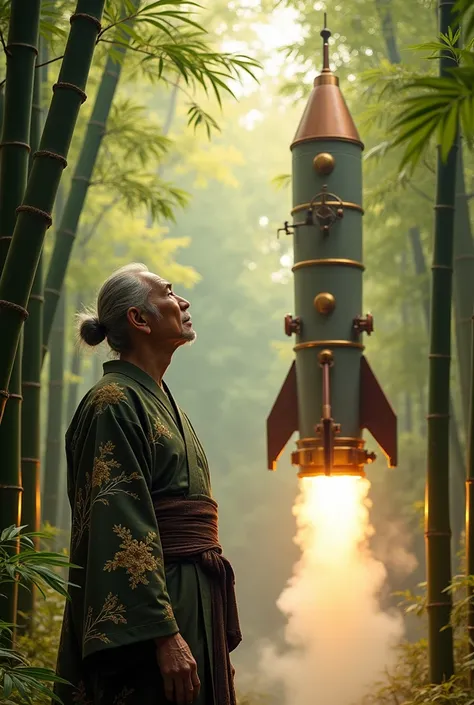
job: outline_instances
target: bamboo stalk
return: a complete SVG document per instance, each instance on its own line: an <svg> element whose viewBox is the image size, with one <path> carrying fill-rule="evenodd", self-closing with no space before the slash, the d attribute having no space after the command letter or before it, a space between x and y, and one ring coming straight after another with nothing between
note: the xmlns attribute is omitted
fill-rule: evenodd
<svg viewBox="0 0 474 705"><path fill-rule="evenodd" d="M49 356L49 386L47 432L45 460L45 477L43 493L43 521L48 523L57 528L59 516L60 473L62 466L63 442L63 409L64 387L64 346L65 312L65 292L62 292L59 305L56 313L52 335L52 344Z"/></svg>
<svg viewBox="0 0 474 705"><path fill-rule="evenodd" d="M93 109L88 123L65 207L58 230L46 278L43 338L47 347L59 296L62 288L92 176L104 135L106 131L106 124L113 102L121 75L123 60L129 39L128 33L108 56L101 79ZM138 9L141 0L132 0L133 9ZM121 55L121 60L117 60L117 55ZM124 25L129 25L133 22L128 22Z"/></svg>
<svg viewBox="0 0 474 705"><path fill-rule="evenodd" d="M455 195L457 144L450 151L446 162L442 161L439 146L438 152L434 239L431 296L428 421L428 440L425 526L427 575L427 597L430 681L439 684L454 674L453 635L450 624L452 599L448 591L451 581L451 531L450 527L449 472L450 382L452 281ZM439 0L440 33L447 34L450 26L455 31L454 0ZM445 77L453 64L447 53L443 52L440 59L440 75Z"/></svg>
<svg viewBox="0 0 474 705"><path fill-rule="evenodd" d="M22 0L12 0L11 5L8 37L5 51L7 64L1 146L0 175L0 274L4 273L14 231L17 209L24 195L28 172L30 145L30 131L33 88L38 39L40 12L40 0L31 0L26 17ZM18 353L11 358L10 403L0 428L1 463L0 468L0 515L3 527L20 524L22 483L21 478L21 391L22 342L19 334L17 340ZM16 620L18 592L16 582L5 586L6 599L0 601L0 618L14 624ZM2 326L2 346L6 344L7 330ZM5 297L0 294L0 307Z"/></svg>
<svg viewBox="0 0 474 705"><path fill-rule="evenodd" d="M39 150L36 154L23 201L19 209L11 245L0 281L0 310L3 339L0 349L0 422L6 405L11 373L29 298L46 231L53 221L51 215L63 169L67 164L66 160L81 104L86 100L85 88L100 27L105 0L78 0L75 13L71 16L71 27L58 81L53 88L53 96L43 132Z"/></svg>
<svg viewBox="0 0 474 705"><path fill-rule="evenodd" d="M465 505L465 465L463 449L459 434L459 424L457 420L453 398L450 393L449 407L450 411L450 425L449 429L450 441L450 463L454 471L450 473L450 510L453 523L453 539L452 544L454 548L452 560L453 568L456 560L456 553L460 546L464 520L462 514L462 509ZM427 270L426 263L421 241L419 229L415 227L410 229L409 234L412 247L415 271L420 277L426 274ZM430 325L430 305L429 300L430 296L428 282L423 286L422 307L426 326L429 331Z"/></svg>
<svg viewBox="0 0 474 705"><path fill-rule="evenodd" d="M24 345L22 359L22 394L23 398L21 418L22 433L21 438L21 472L23 491L21 509L21 524L27 526L28 531L40 531L40 465L41 425L40 404L41 386L40 382L42 353L41 344L43 301L42 256L38 265L28 305L29 316L24 329ZM36 151L39 145L42 123L42 108L41 103L42 85L48 76L36 68L34 86L30 140L32 152ZM34 612L36 591L33 586L28 590L20 591L18 597L18 611L23 614L19 620L25 624L24 615L30 615ZM38 48L42 63L45 57L44 47L40 38Z"/></svg>
<svg viewBox="0 0 474 705"><path fill-rule="evenodd" d="M464 426L467 431L469 420L469 413L470 403L469 392L470 388L471 342L471 316L474 303L474 278L472 274L474 262L474 250L468 201L466 195L466 190L462 144L460 139L459 144L456 184L456 208L454 220L454 258L453 285L455 320L455 328Z"/></svg>
<svg viewBox="0 0 474 705"><path fill-rule="evenodd" d="M471 366L470 399L469 440L466 485L466 572L468 577L474 576L474 523L473 519L474 505L474 316L471 319ZM474 650L474 587L468 587L468 596L469 600L467 629L468 635L469 650L471 654ZM469 669L469 684L472 689L474 686L474 669Z"/></svg>

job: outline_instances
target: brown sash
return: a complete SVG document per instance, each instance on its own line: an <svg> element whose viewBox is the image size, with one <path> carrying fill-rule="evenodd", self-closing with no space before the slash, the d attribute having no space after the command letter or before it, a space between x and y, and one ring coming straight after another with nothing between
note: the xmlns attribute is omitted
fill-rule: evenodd
<svg viewBox="0 0 474 705"><path fill-rule="evenodd" d="M216 502L210 498L202 497L198 499L172 498L155 499L154 504L165 561L197 560L211 580L213 635L214 681L215 705L235 705L236 701L229 653L238 646L242 639L236 602L234 573L228 560L223 556L218 536L218 515Z"/></svg>

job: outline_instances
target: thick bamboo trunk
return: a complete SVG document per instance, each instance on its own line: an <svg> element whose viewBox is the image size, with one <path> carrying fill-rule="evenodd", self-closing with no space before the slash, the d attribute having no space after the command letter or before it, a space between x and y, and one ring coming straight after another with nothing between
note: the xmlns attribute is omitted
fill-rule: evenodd
<svg viewBox="0 0 474 705"><path fill-rule="evenodd" d="M75 13L71 18L71 28L60 72L44 128L39 150L36 154L23 201L19 209L12 240L0 282L0 319L3 337L0 354L0 422L6 405L11 373L35 274L40 256L46 231L52 221L51 214L76 123L80 107L86 98L85 89L100 26L105 0L78 0Z"/></svg>
<svg viewBox="0 0 474 705"><path fill-rule="evenodd" d="M23 199L28 174L31 113L35 67L37 51L40 9L40 0L31 0L26 18L22 0L12 0L6 55L7 64L1 147L0 174L0 273L4 273L15 225L16 211ZM1 463L0 468L0 515L3 528L13 524L19 525L21 518L21 367L22 344L18 334L14 353L11 358L10 403L0 428ZM13 624L16 620L18 596L16 582L5 586L6 599L0 600L0 618ZM7 330L2 326L2 347L6 344ZM1 300L7 298L0 294L0 307L7 304ZM0 384L0 390L7 387ZM5 391L2 400L6 401ZM18 353L15 357L17 345Z"/></svg>
<svg viewBox="0 0 474 705"><path fill-rule="evenodd" d="M451 677L454 671L453 635L450 623L452 604L451 594L447 591L451 582L451 544L449 482L450 473L449 460L451 329L453 248L457 143L450 151L446 162L442 161L438 146L438 155L431 299L429 373L427 482L426 487L426 528L427 604L428 617L430 680L435 684ZM450 27L455 31L454 0L439 0L440 33L447 34ZM454 63L445 52L440 59L440 75L445 76Z"/></svg>
<svg viewBox="0 0 474 705"><path fill-rule="evenodd" d="M450 426L449 430L450 440L450 460L452 471L450 475L450 512L452 520L452 544L453 552L452 561L454 570L457 562L456 554L460 547L462 534L464 527L463 509L465 504L465 466L463 448L460 440L458 423L452 397L450 394ZM427 274L426 262L421 242L419 228L410 228L409 235L411 243L416 274L421 277ZM422 305L425 322L428 330L430 326L429 286L427 281L423 288Z"/></svg>
<svg viewBox="0 0 474 705"><path fill-rule="evenodd" d="M466 568L467 576L470 577L474 575L474 469L474 317L471 317L471 369L470 392L470 415L468 439L469 439L466 485ZM469 650L471 654L474 650L474 588L470 587L468 589L469 604L468 613L468 628ZM469 674L469 684L472 689L474 686L474 669L470 669Z"/></svg>
<svg viewBox="0 0 474 705"><path fill-rule="evenodd" d="M24 327L24 345L22 359L22 393L23 397L21 421L22 430L21 437L21 473L23 490L21 512L21 523L27 527L28 531L40 531L40 464L41 430L40 398L41 386L40 382L42 353L41 345L43 302L42 257L40 259L28 304L29 317ZM32 153L38 148L42 124L42 112L41 99L43 82L47 80L47 74L37 69L35 75L30 140ZM34 610L36 590L33 586L30 590L20 590L18 597L18 611L25 615L32 614ZM39 45L39 54L42 63L45 59L45 53L40 38ZM30 169L32 161L30 152Z"/></svg>
<svg viewBox="0 0 474 705"><path fill-rule="evenodd" d="M453 286L456 342L464 426L466 429L469 423L470 393L471 337L471 319L474 302L474 247L472 235L469 207L466 191L463 156L460 140L459 145L456 184L456 208L454 220L454 257Z"/></svg>
<svg viewBox="0 0 474 705"><path fill-rule="evenodd" d="M45 288L46 292L44 318L43 337L47 347L59 293L62 288L85 201L100 148L106 129L106 124L114 99L121 74L123 58L127 48L126 41L122 36L120 45L114 47L113 52L108 56L84 139L59 227L46 278ZM132 0L132 6L137 9L141 0ZM117 54L122 55L122 61L117 61Z"/></svg>
<svg viewBox="0 0 474 705"><path fill-rule="evenodd" d="M43 494L43 521L57 527L59 517L59 500L61 485L61 479L62 457L64 452L63 423L64 371L65 293L62 292L57 310L51 337L51 350L49 356L49 386L47 432L45 460L45 476Z"/></svg>

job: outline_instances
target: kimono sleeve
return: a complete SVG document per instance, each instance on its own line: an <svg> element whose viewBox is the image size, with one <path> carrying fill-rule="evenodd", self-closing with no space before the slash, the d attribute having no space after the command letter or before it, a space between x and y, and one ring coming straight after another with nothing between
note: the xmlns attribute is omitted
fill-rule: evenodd
<svg viewBox="0 0 474 705"><path fill-rule="evenodd" d="M105 408L93 418L82 447L77 467L75 505L73 511L72 544L71 560L83 566L79 577L82 608L82 653L84 658L99 651L175 634L178 630L167 590L162 549L150 491L152 470L148 444L142 426L135 421L129 405L125 403ZM78 555L83 561L74 561L74 545Z"/></svg>

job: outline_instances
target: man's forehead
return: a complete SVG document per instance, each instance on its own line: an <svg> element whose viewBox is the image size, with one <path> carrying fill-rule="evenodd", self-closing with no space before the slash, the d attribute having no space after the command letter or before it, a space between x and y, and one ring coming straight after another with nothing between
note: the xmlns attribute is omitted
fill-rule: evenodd
<svg viewBox="0 0 474 705"><path fill-rule="evenodd" d="M158 275L151 272L144 272L142 276L147 279L158 288L163 290L172 288L172 284L167 280L163 278Z"/></svg>

